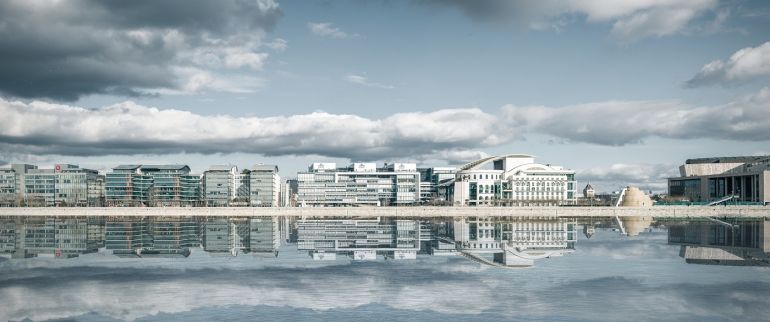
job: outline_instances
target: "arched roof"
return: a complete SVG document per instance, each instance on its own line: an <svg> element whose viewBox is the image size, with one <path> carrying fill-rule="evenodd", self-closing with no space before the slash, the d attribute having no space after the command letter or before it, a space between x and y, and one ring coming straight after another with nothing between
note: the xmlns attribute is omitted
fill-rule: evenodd
<svg viewBox="0 0 770 322"><path fill-rule="evenodd" d="M475 169L488 163L507 158L533 158L533 155L519 154L508 154L506 155L492 156L480 159L466 164L460 167L458 171L463 171Z"/></svg>

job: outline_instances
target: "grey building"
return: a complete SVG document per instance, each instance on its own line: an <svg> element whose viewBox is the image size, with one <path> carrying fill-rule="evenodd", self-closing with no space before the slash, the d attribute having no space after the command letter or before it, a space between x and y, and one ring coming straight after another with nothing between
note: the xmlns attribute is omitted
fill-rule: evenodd
<svg viewBox="0 0 770 322"><path fill-rule="evenodd" d="M281 205L280 199L281 193L281 180L278 167L274 165L256 164L250 169L249 178L249 198L251 206L262 207L277 207Z"/></svg>
<svg viewBox="0 0 770 322"><path fill-rule="evenodd" d="M62 164L56 164L53 169L41 169L28 165L14 165L9 169L0 170L0 204L8 206L35 206L39 207L62 206L102 206L104 201L103 188L104 177L95 170L80 168L76 165Z"/></svg>
<svg viewBox="0 0 770 322"><path fill-rule="evenodd" d="M106 203L110 206L197 206L202 205L201 190L201 175L190 174L190 168L185 165L122 165L115 168L106 175L105 188Z"/></svg>
<svg viewBox="0 0 770 322"><path fill-rule="evenodd" d="M448 184L455 179L456 168L452 167L434 167L430 168L419 168L417 169L420 174L420 203L434 205L446 205L451 204L449 192L452 191L448 188Z"/></svg>
<svg viewBox="0 0 770 322"><path fill-rule="evenodd" d="M236 206L250 206L250 176L251 170L244 170L239 172L237 167L233 166L216 165L210 167L210 169L204 172L202 181L203 185L203 196L206 206L213 207Z"/></svg>
<svg viewBox="0 0 770 322"><path fill-rule="evenodd" d="M414 205L420 203L420 174L413 163L400 163L388 164L381 168L377 168L375 163L354 163L350 166L345 168L337 168L335 163L313 163L306 172L299 172L297 176L297 205L302 206L339 206L368 205L373 206Z"/></svg>
<svg viewBox="0 0 770 322"><path fill-rule="evenodd" d="M701 202L718 201L725 198L744 203L770 203L770 156L744 156L740 157L724 157L689 159L679 168L681 176L668 179L668 193L670 197L679 197L695 202Z"/></svg>
<svg viewBox="0 0 770 322"><path fill-rule="evenodd" d="M205 201L205 205L211 207L221 207L228 206L234 194L233 190L234 186L235 177L238 173L237 167L233 166L227 166L217 165L211 167L203 173L203 196Z"/></svg>

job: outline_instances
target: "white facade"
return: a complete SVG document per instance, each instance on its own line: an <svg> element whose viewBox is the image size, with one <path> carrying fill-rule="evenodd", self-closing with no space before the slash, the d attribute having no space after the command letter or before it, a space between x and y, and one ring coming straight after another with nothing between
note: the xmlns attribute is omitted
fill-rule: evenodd
<svg viewBox="0 0 770 322"><path fill-rule="evenodd" d="M383 168L377 168L375 163L353 163L349 168L329 168L337 164L329 163L314 163L309 167L308 172L299 172L297 178L297 205L302 206L340 206L359 205L382 206L419 203L420 177L415 164L401 163L390 164Z"/></svg>
<svg viewBox="0 0 770 322"><path fill-rule="evenodd" d="M484 205L507 206L530 205L543 206L574 203L576 199L576 182L574 178L574 171L558 166L535 163L534 157L527 155L506 155L485 158L466 164L457 171L453 188L452 201L454 205L461 206L469 205L474 206ZM481 169L487 163L493 163L492 169Z"/></svg>

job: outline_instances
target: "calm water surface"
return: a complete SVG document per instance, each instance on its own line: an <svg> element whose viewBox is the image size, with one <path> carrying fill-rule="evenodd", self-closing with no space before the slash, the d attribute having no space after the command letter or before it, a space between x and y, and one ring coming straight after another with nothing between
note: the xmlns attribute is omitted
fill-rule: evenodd
<svg viewBox="0 0 770 322"><path fill-rule="evenodd" d="M359 220L348 218L317 220L290 218L13 218L0 218L0 320L133 321L288 320L354 321L371 320L436 321L556 320L561 321L713 320L760 321L770 317L770 221L764 218L675 221L647 217L619 221L613 218L572 219L540 218L437 218L418 220L389 219Z"/></svg>

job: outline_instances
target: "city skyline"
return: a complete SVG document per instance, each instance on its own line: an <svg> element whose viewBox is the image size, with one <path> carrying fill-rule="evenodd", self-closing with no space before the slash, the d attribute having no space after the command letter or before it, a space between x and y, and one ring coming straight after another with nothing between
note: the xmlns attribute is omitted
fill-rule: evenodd
<svg viewBox="0 0 770 322"><path fill-rule="evenodd" d="M629 184L658 192L666 191L666 177L675 177L681 160L698 157L769 154L770 102L770 40L762 31L770 27L770 9L762 1L632 1L621 4L603 1L549 1L541 3L482 1L390 1L228 2L216 5L203 1L184 4L172 1L117 5L83 0L65 3L9 1L0 5L5 27L0 30L0 73L0 164L31 163L47 167L62 162L103 171L122 164L188 164L199 173L214 164L234 164L244 168L257 163L279 164L283 173L296 173L312 162L415 162L425 166L458 165L490 154L525 153L576 170L576 179L607 192ZM160 17L156 12L175 12Z"/></svg>

